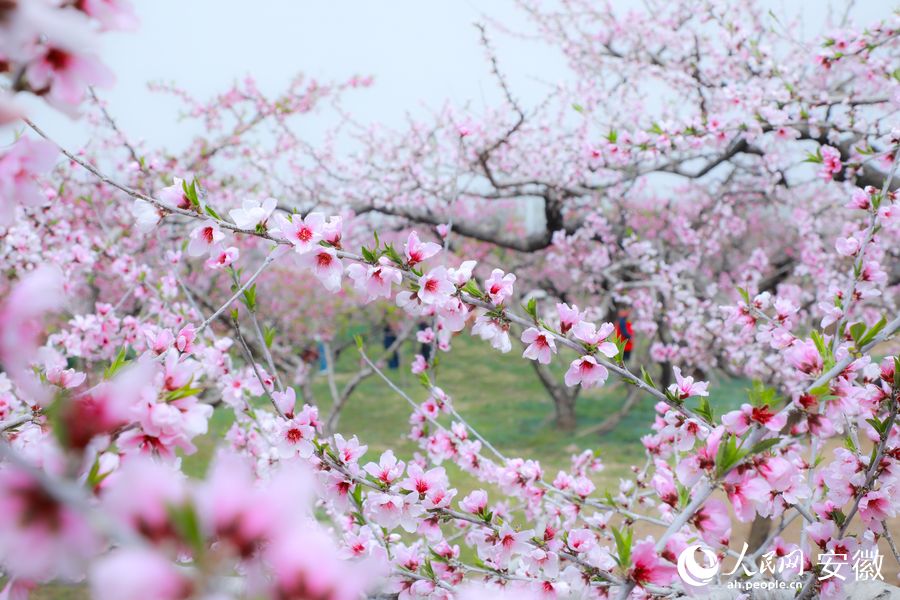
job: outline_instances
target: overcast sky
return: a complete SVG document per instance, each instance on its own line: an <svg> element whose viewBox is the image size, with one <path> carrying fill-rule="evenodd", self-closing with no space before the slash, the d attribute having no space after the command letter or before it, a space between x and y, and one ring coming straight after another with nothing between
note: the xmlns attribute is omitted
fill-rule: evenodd
<svg viewBox="0 0 900 600"><path fill-rule="evenodd" d="M103 35L103 58L118 76L114 89L99 91L124 130L154 146L183 144L192 133L177 121L178 102L146 90L147 81L171 81L201 97L212 95L250 72L264 91L275 92L283 88L294 74L301 71L324 82L345 79L355 74L375 76L375 87L351 93L345 103L362 122L378 121L399 126L406 112L440 105L445 98L457 103L494 104L499 97L473 23L494 19L512 30L528 30L528 21L511 0L320 0L134 0L142 24L136 33ZM561 55L548 47L517 40L496 31L490 33L502 64L519 98L539 98L546 83L558 80L564 71ZM40 108L32 114L59 140L70 146L86 140L86 125ZM775 13L800 7L810 15L811 29L825 15L824 0L769 0ZM864 22L887 16L891 0L859 0L852 13ZM628 6L628 0L614 0L614 4Z"/></svg>

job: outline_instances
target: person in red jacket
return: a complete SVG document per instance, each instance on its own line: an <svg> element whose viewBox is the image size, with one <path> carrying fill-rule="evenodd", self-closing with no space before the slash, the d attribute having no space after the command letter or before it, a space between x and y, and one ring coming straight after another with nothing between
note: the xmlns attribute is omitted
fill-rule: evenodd
<svg viewBox="0 0 900 600"><path fill-rule="evenodd" d="M631 322L628 319L629 312L627 308L623 308L618 310L615 324L616 334L620 340L625 341L625 345L623 355L623 359L626 364L629 360L633 346L633 331Z"/></svg>

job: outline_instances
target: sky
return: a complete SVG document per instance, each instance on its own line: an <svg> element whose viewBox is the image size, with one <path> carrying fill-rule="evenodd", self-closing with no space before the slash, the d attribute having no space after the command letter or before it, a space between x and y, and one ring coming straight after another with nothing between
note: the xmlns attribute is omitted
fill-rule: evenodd
<svg viewBox="0 0 900 600"><path fill-rule="evenodd" d="M392 0L383 2L284 0L139 0L134 3L142 23L136 33L103 35L102 57L117 75L115 87L98 91L123 130L154 145L183 144L191 135L177 121L179 104L165 96L147 91L147 81L173 82L201 98L213 95L248 73L253 75L262 91L275 92L283 88L294 74L301 72L322 82L343 80L355 75L374 75L374 87L349 93L344 103L362 123L378 121L400 126L407 111L417 112L440 105L444 100L494 104L500 94L489 71L474 23L496 18L512 29L527 29L527 20L510 0L482 2L480 7L462 0ZM546 84L536 79L543 74L553 77L564 68L562 58L545 47L513 40L496 32L497 44L519 92L537 96ZM87 126L41 109L39 117L61 142L75 144L87 140Z"/></svg>
<svg viewBox="0 0 900 600"><path fill-rule="evenodd" d="M323 82L346 79L354 75L374 75L376 84L370 89L351 92L344 103L361 123L378 122L400 127L407 112L419 113L448 99L459 105L471 103L473 107L496 104L500 93L491 74L473 22L486 23L502 67L517 95L527 102L542 97L544 88L564 75L564 62L558 51L536 43L516 39L499 31L498 24L515 31L528 31L528 19L510 0L255 0L133 0L142 24L137 32L102 35L102 57L116 74L117 82L111 90L97 90L122 128L133 139L146 140L150 146L176 148L186 143L195 132L178 120L179 103L171 98L147 91L147 81L173 82L199 97L210 96L250 73L265 92L280 91L295 73L302 72ZM37 104L31 115L62 144L75 147L89 139L85 121L74 121ZM765 0L776 13L800 8L809 14L810 28L826 13L823 0ZM863 22L887 15L890 0L858 0L852 13ZM628 6L630 0L612 0L619 7Z"/></svg>

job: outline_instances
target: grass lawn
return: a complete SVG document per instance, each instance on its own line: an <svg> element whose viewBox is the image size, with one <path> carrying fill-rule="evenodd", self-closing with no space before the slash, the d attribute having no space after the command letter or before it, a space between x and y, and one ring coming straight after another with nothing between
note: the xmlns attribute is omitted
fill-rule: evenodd
<svg viewBox="0 0 900 600"><path fill-rule="evenodd" d="M553 405L530 365L515 350L505 355L498 353L486 343L468 336L458 336L451 353L440 355L437 382L453 399L455 408L475 428L504 454L540 460L547 477L552 479L558 469L568 467L571 455L589 448L598 451L606 466L597 483L615 485L620 477L628 477L632 464L643 464L644 455L640 437L649 432L654 415L652 398L644 397L614 430L604 435L580 433L603 420L618 408L630 388L611 377L606 387L583 392L577 403L578 427L575 432L562 432L555 428L553 421ZM375 374L359 385L342 412L337 430L348 436L356 434L370 449L363 461L376 460L382 451L391 448L404 460L417 450L416 444L407 438L410 408L404 399L392 391L382 379ZM218 409L211 424L211 435L198 441L199 453L185 458L185 471L199 477L204 472L213 443L230 424L232 415L228 409ZM748 382L741 380L723 380L712 384L711 403L716 413L720 414L737 406L743 401ZM408 367L414 347L408 343L401 354L401 368L386 374L417 402L428 395ZM337 363L336 379L339 390L358 368L359 355L354 346L343 351ZM331 404L326 378L322 375L316 378L314 389L322 417L328 414ZM377 340L367 340L367 352L377 356L381 346ZM561 377L565 365L556 365ZM460 493L468 487L459 481ZM455 483L456 471L448 468Z"/></svg>
<svg viewBox="0 0 900 600"><path fill-rule="evenodd" d="M440 355L437 382L453 399L458 412L505 455L532 458L541 461L547 479L552 480L557 470L568 468L571 455L588 448L598 450L607 468L595 477L599 492L615 488L620 477L629 477L631 464L643 465L644 457L640 437L648 432L654 417L653 399L644 397L613 431L603 435L578 433L600 422L620 405L629 388L611 378L607 387L583 392L577 404L578 428L574 433L558 431L553 424L553 405L529 364L515 351L503 356L482 341L464 335L456 337L452 353ZM342 412L338 430L348 435L356 435L370 448L362 463L377 459L381 452L391 447L401 459L407 460L418 447L406 437L410 407L377 376L372 376L359 385ZM220 439L233 420L230 409L217 408L211 422L209 435L197 440L198 453L184 458L184 471L199 478L205 472L216 440ZM717 415L738 406L744 399L748 382L739 379L713 382L710 401ZM385 372L415 400L422 401L427 394L408 368L414 347L408 343L401 354L401 369ZM83 586L53 586L35 591L36 600L71 600L88 598ZM336 378L339 390L358 368L359 354L354 345L343 352L338 361ZM459 491L458 499L479 485L476 481L450 464L446 464L451 482ZM323 417L328 414L331 401L325 376L319 376L315 382L314 391ZM381 339L366 340L371 353L377 356L381 347ZM555 365L561 375L565 365Z"/></svg>

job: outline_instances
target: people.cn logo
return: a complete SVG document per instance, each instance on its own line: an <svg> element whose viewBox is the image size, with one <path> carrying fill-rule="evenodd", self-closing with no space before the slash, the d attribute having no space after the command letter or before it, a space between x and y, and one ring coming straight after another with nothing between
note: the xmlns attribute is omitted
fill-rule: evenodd
<svg viewBox="0 0 900 600"><path fill-rule="evenodd" d="M713 550L700 544L693 544L686 547L679 555L677 563L677 571L682 580L688 585L694 587L702 587L711 583L719 571L720 567L718 557ZM704 557L707 565L703 566L698 563L696 556L698 549Z"/></svg>

